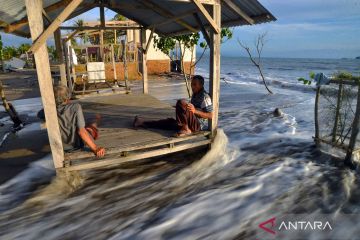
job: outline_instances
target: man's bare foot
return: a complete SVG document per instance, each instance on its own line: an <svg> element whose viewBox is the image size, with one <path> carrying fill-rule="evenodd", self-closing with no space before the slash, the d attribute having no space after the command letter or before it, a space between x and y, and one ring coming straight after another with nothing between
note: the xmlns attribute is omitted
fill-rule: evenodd
<svg viewBox="0 0 360 240"><path fill-rule="evenodd" d="M181 130L175 134L175 137L182 137L187 136L192 134L192 132L187 126L183 126Z"/></svg>
<svg viewBox="0 0 360 240"><path fill-rule="evenodd" d="M136 128L142 127L144 123L144 120L137 116L136 116L133 123L133 127Z"/></svg>

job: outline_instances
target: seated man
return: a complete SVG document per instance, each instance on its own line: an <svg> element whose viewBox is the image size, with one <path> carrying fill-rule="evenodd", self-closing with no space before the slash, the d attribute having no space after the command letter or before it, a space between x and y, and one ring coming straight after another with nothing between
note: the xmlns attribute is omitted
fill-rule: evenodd
<svg viewBox="0 0 360 240"><path fill-rule="evenodd" d="M85 126L85 122L81 106L79 103L71 103L69 98L70 94L69 89L64 86L59 86L54 88L55 101L56 101L59 124L61 136L64 144L64 148L67 148L70 144L70 148L83 148L85 143L92 151L97 157L103 157L105 154L105 149L102 147L98 147L93 141L97 139L98 135L97 125L100 119L99 114L97 117L96 122Z"/></svg>
<svg viewBox="0 0 360 240"><path fill-rule="evenodd" d="M188 135L195 132L208 129L208 119L212 119L212 112L213 110L211 98L204 88L204 79L201 75L196 75L192 77L191 86L193 94L190 103L183 99L177 101L176 106L176 120L172 118L165 119L156 121L146 121L136 116L134 122L134 127L156 128L170 130L176 130L177 132L176 136L180 137Z"/></svg>

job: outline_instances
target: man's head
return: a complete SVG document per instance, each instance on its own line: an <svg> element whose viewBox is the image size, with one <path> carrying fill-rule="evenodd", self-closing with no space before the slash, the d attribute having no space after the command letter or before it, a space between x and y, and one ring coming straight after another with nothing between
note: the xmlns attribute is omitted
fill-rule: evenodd
<svg viewBox="0 0 360 240"><path fill-rule="evenodd" d="M60 105L66 103L70 98L70 93L69 89L65 86L58 86L54 87L54 94L56 105Z"/></svg>
<svg viewBox="0 0 360 240"><path fill-rule="evenodd" d="M192 92L195 94L203 90L204 88L204 78L202 76L198 75L194 75L192 78L191 84Z"/></svg>

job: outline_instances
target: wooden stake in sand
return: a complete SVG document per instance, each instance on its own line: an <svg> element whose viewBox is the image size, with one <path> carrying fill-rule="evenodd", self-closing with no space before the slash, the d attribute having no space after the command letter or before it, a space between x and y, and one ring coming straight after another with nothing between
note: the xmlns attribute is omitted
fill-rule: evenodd
<svg viewBox="0 0 360 240"><path fill-rule="evenodd" d="M7 112L14 124L14 128L19 128L23 123L19 117L15 109L12 104L7 102L7 100L5 96L5 90L4 92L2 81L0 81L0 93L4 108L6 112Z"/></svg>

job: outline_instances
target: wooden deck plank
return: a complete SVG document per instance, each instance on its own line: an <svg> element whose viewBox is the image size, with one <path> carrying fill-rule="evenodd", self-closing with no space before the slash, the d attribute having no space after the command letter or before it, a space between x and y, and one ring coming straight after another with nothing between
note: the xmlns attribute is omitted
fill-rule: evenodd
<svg viewBox="0 0 360 240"><path fill-rule="evenodd" d="M116 156L112 158L108 158L91 162L83 163L67 167L67 170L71 171L78 170L82 170L98 168L107 166L114 165L126 162L131 161L149 158L181 151L186 150L192 148L208 145L211 141L210 139L206 139L208 140L204 140L192 143L183 144L179 146L171 148L164 148L148 151L142 153L134 154L130 156L123 157L119 156Z"/></svg>

